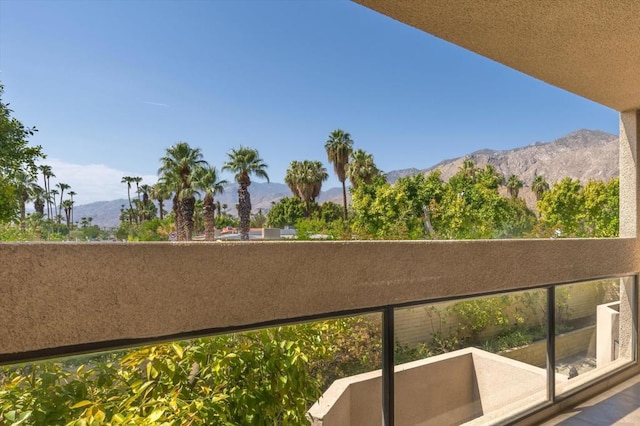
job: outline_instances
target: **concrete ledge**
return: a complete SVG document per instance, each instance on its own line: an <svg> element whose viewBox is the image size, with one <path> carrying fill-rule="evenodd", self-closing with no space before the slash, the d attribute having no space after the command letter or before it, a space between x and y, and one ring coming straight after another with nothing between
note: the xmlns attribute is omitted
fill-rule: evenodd
<svg viewBox="0 0 640 426"><path fill-rule="evenodd" d="M5 362L25 357L27 352L59 347L125 339L158 338L181 333L218 330L378 307L388 305L524 288L559 282L575 281L635 272L639 262L634 239L601 239L594 240L413 241L401 242L233 242L68 244L62 243L22 243L0 244L0 353Z"/></svg>

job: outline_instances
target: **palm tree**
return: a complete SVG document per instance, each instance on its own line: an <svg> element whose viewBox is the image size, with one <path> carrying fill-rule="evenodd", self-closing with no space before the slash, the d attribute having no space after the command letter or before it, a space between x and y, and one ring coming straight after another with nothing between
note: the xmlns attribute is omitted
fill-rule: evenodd
<svg viewBox="0 0 640 426"><path fill-rule="evenodd" d="M74 202L69 199L68 200L64 200L61 204L61 209L64 209L67 227L68 230L70 230L71 222L71 214L73 207L73 203Z"/></svg>
<svg viewBox="0 0 640 426"><path fill-rule="evenodd" d="M55 201L56 197L56 195L60 192L55 189L50 189L49 194L50 195L49 202L53 205L53 209L52 213L55 215L51 217L55 219L58 215L57 205Z"/></svg>
<svg viewBox="0 0 640 426"><path fill-rule="evenodd" d="M53 174L51 166L47 165L40 165L39 168L43 175L45 196L45 200L47 205L47 215L48 219L51 219L53 213L51 207L51 197L50 190L51 192L50 178L56 176Z"/></svg>
<svg viewBox="0 0 640 426"><path fill-rule="evenodd" d="M149 202L150 197L151 185L144 184L137 187L138 195L142 194L141 207L138 214L141 222L147 220L151 219L150 213L151 213Z"/></svg>
<svg viewBox="0 0 640 426"><path fill-rule="evenodd" d="M487 164L484 169L479 169L476 174L476 182L483 184L486 188L493 189L497 189L500 185L504 183L504 176L491 164Z"/></svg>
<svg viewBox="0 0 640 426"><path fill-rule="evenodd" d="M285 177L285 181L294 195L305 203L306 207L306 216L310 217L310 210L311 202L316 200L321 191L322 183L328 179L328 173L320 161L313 161L306 160L302 161L292 161L289 168L286 173Z"/></svg>
<svg viewBox="0 0 640 426"><path fill-rule="evenodd" d="M197 168L194 172L194 186L199 190L204 191L204 197L202 201L203 206L202 210L205 224L205 240L211 241L215 239L215 213L216 209L215 196L224 192L224 185L228 183L226 180L220 180L218 176L218 170L214 167L206 166Z"/></svg>
<svg viewBox="0 0 640 426"><path fill-rule="evenodd" d="M519 179L517 175L513 174L512 173L507 180L506 186L508 190L509 194L513 199L518 198L519 192L519 191L523 186L524 185L523 181Z"/></svg>
<svg viewBox="0 0 640 426"><path fill-rule="evenodd" d="M549 185L544 177L537 174L532 181L531 188L534 193L538 202L546 192L550 189Z"/></svg>
<svg viewBox="0 0 640 426"><path fill-rule="evenodd" d="M136 176L137 177L132 177L132 181L136 184L136 193L138 197L139 202L140 200L140 189L139 184L142 180L142 177Z"/></svg>
<svg viewBox="0 0 640 426"><path fill-rule="evenodd" d="M380 175L381 173L374 162L373 155L368 153L362 149L357 149L351 153L351 161L346 166L346 174L350 181L353 188L357 188L361 184L365 184L370 185L373 181L374 177Z"/></svg>
<svg viewBox="0 0 640 426"><path fill-rule="evenodd" d="M130 194L131 189L131 185L133 181L134 178L130 176L125 176L121 178L121 183L126 183L127 185L127 190L129 206L129 222L131 225L132 221L131 212L133 212L133 207Z"/></svg>
<svg viewBox="0 0 640 426"><path fill-rule="evenodd" d="M344 219L346 222L347 218L347 202L345 181L346 179L346 169L352 149L353 142L349 134L340 129L336 129L330 134L325 144L325 149L327 153L328 161L334 165L334 171L342 185L343 195Z"/></svg>
<svg viewBox="0 0 640 426"><path fill-rule="evenodd" d="M62 204L64 192L66 189L70 189L70 185L69 185L65 183L57 183L56 185L60 190L60 196L59 211L61 215L63 207ZM58 220L58 223L60 223L60 220Z"/></svg>
<svg viewBox="0 0 640 426"><path fill-rule="evenodd" d="M171 190L168 189L163 183L159 181L151 187L150 194L150 198L158 202L159 211L160 219L163 220L164 218L164 201L169 199L171 195Z"/></svg>
<svg viewBox="0 0 640 426"><path fill-rule="evenodd" d="M193 235L194 227L193 219L195 203L195 191L193 187L193 178L192 174L195 169L200 166L206 166L207 162L203 160L203 156L200 148L191 148L187 142L178 142L166 150L166 155L160 159L161 165L158 171L165 184L170 188L174 194L174 207L176 230L178 234L178 239L191 240Z"/></svg>
<svg viewBox="0 0 640 426"><path fill-rule="evenodd" d="M14 186L20 201L20 226L22 230L26 229L26 203L32 199L37 186L38 187L35 177L28 173L20 171L13 177L13 186Z"/></svg>
<svg viewBox="0 0 640 426"><path fill-rule="evenodd" d="M466 157L460 167L460 171L464 174L463 175L467 177L473 181L475 178L476 174L478 170L475 163L471 158L467 157Z"/></svg>
<svg viewBox="0 0 640 426"><path fill-rule="evenodd" d="M45 189L38 185L33 188L33 198L34 208L36 212L41 216L39 217L44 217L44 213L46 197L46 193Z"/></svg>
<svg viewBox="0 0 640 426"><path fill-rule="evenodd" d="M251 205L250 195L248 191L248 187L251 183L250 175L254 175L266 179L269 183L269 178L266 170L268 166L259 155L257 150L242 146L237 149L231 149L227 154L229 159L222 167L222 171L229 171L235 173L235 180L239 183L238 192L238 205L240 236L241 240L248 240L250 227Z"/></svg>
<svg viewBox="0 0 640 426"><path fill-rule="evenodd" d="M78 194L74 191L70 191L69 194L72 208L71 213L71 221L73 224L74 220L73 214L74 212L74 208L73 210L74 202L73 197Z"/></svg>

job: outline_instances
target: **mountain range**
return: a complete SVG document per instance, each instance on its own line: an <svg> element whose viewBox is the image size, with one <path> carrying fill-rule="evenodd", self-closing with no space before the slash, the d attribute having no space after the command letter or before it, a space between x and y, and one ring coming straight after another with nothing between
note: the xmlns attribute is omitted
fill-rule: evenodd
<svg viewBox="0 0 640 426"><path fill-rule="evenodd" d="M618 136L601 131L582 129L550 142L536 142L524 147L508 150L483 149L461 157L447 160L423 169L413 168L391 171L387 173L388 182L394 183L398 178L422 173L427 174L439 168L445 181L457 172L465 159L471 159L479 168L491 163L506 178L515 173L525 184L520 193L531 209L535 207L535 197L530 188L530 184L536 175L544 176L550 185L567 176L585 182L590 179L605 180L618 176L619 172L618 157ZM93 217L93 223L102 227L111 228L117 226L121 207L129 204L127 198L117 200L96 202L75 207L74 216L78 218L83 217ZM273 203L292 194L286 184L254 182L249 186L254 213L260 209L264 212L268 211ZM226 204L228 212L234 214L237 196L237 184L227 184L224 193L215 198L222 204ZM329 201L342 202L342 188L332 188L320 193L319 202ZM500 190L506 195L506 187ZM164 208L170 210L170 204Z"/></svg>

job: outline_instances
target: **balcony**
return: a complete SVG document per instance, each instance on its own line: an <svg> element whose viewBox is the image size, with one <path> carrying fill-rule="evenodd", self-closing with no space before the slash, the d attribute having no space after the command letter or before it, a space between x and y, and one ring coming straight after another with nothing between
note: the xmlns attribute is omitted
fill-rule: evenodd
<svg viewBox="0 0 640 426"><path fill-rule="evenodd" d="M559 10L549 11L533 2L517 1L508 10L483 2L402 2L392 5L374 0L362 0L364 4L562 88L622 111L620 120L621 238L592 240L431 241L407 242L302 242L94 244L0 244L0 363L6 364L141 345L368 312L384 312L386 337L393 336L393 310L425 303L434 303L476 296L539 289L549 291L559 285L610 277L636 276L640 267L638 236L639 215L637 154L640 137L640 81L637 34L632 31L640 26L640 10L628 4L615 6L598 1L580 10L568 3L557 6ZM640 374L639 364L635 361L582 386L562 392L551 379L545 385L556 392L546 393L543 404L510 420L528 424L540 421ZM387 349L380 396L385 424L394 424L394 362ZM540 16L560 16L572 25L560 25ZM633 328L633 353L637 355L637 327ZM530 34L546 34L541 40ZM631 305L638 311L637 297ZM562 28L580 29L569 33Z"/></svg>

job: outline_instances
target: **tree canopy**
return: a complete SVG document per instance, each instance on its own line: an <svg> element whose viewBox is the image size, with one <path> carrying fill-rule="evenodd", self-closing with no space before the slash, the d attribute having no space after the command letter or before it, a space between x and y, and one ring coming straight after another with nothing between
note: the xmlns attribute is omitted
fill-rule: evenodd
<svg viewBox="0 0 640 426"><path fill-rule="evenodd" d="M27 127L19 120L12 116L13 111L9 108L9 104L3 101L4 87L0 82L0 222L6 222L16 219L24 192L17 188L16 180L24 180L24 176L35 178L38 170L36 163L39 159L45 158L41 146L30 146L28 140L37 130L33 127Z"/></svg>

